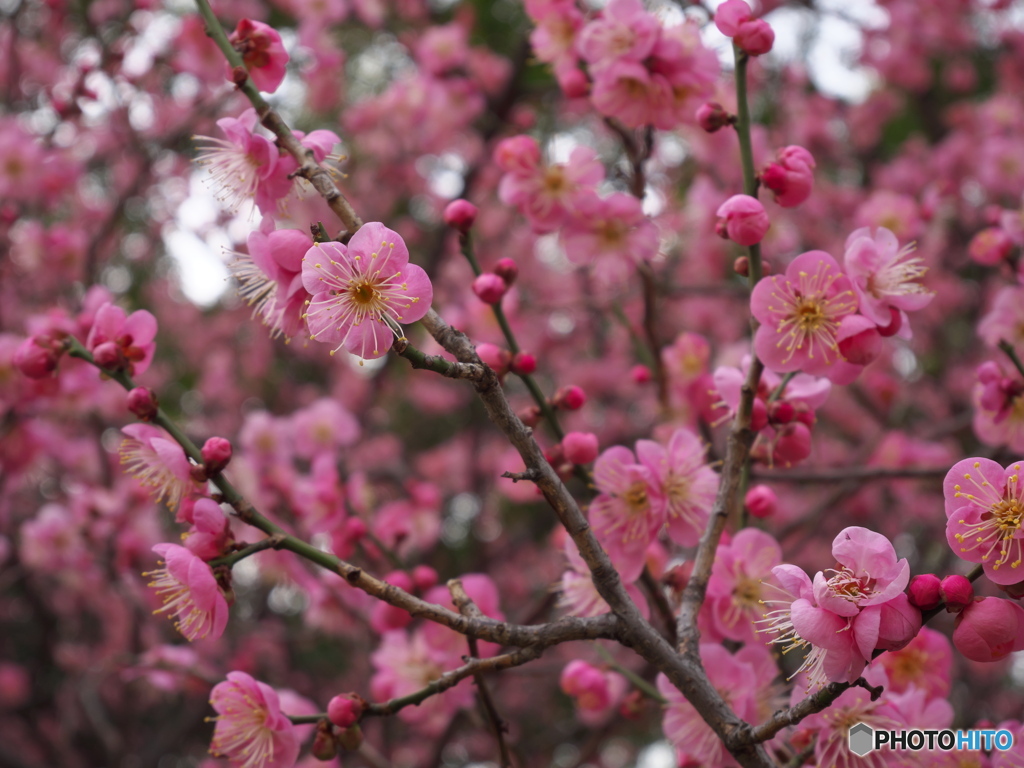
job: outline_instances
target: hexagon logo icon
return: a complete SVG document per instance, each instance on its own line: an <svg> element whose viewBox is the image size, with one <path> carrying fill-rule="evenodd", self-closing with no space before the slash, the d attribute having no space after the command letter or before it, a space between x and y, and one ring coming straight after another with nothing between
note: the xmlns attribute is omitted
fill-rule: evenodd
<svg viewBox="0 0 1024 768"><path fill-rule="evenodd" d="M873 729L868 725L864 723L858 723L849 730L848 735L848 742L850 751L856 755L862 757L873 751Z"/></svg>

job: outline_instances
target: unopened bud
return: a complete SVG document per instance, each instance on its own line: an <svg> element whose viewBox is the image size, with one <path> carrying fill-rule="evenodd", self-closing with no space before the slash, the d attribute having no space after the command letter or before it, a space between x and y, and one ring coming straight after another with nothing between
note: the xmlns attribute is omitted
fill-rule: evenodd
<svg viewBox="0 0 1024 768"><path fill-rule="evenodd" d="M333 760L337 755L337 743L331 723L325 720L320 720L317 726L314 740L311 749L312 756L318 760L323 761Z"/></svg>
<svg viewBox="0 0 1024 768"><path fill-rule="evenodd" d="M634 366L630 371L630 375L633 381L638 384L643 384L649 382L652 378L652 374L650 368L644 365L639 364Z"/></svg>
<svg viewBox="0 0 1024 768"><path fill-rule="evenodd" d="M141 387L137 387L129 391L127 398L127 407L129 411L139 419L143 421L149 421L158 413L158 404L155 396L149 388Z"/></svg>
<svg viewBox="0 0 1024 768"><path fill-rule="evenodd" d="M507 373L512 362L512 356L510 352L493 344L487 343L482 343L476 346L476 351L478 356L482 362L490 367L500 376L502 376Z"/></svg>
<svg viewBox="0 0 1024 768"><path fill-rule="evenodd" d="M93 357L95 364L103 368L112 369L118 369L123 368L126 362L118 346L115 342L105 342L95 347L93 351Z"/></svg>
<svg viewBox="0 0 1024 768"><path fill-rule="evenodd" d="M726 126L734 122L735 118L722 107L722 105L716 102L706 102L697 109L696 118L699 126L708 133L713 133Z"/></svg>
<svg viewBox="0 0 1024 768"><path fill-rule="evenodd" d="M951 575L944 578L940 584L940 593L945 603L946 611L950 613L958 613L971 604L974 598L974 591L972 581L961 575Z"/></svg>
<svg viewBox="0 0 1024 768"><path fill-rule="evenodd" d="M512 359L510 367L511 371L518 375L528 375L536 371L537 365L535 356L529 353L519 352Z"/></svg>
<svg viewBox="0 0 1024 768"><path fill-rule="evenodd" d="M919 574L911 579L908 589L908 598L911 605L923 611L930 610L938 606L942 599L940 592L940 580L935 574Z"/></svg>
<svg viewBox="0 0 1024 768"><path fill-rule="evenodd" d="M796 416L796 411L792 403L785 401L774 401L769 408L769 422L776 424L786 424L792 421Z"/></svg>
<svg viewBox="0 0 1024 768"><path fill-rule="evenodd" d="M748 256L741 256L735 259L733 267L735 272L739 275L744 277L748 277L750 268Z"/></svg>
<svg viewBox="0 0 1024 768"><path fill-rule="evenodd" d="M333 697L328 704L327 711L330 722L342 729L347 729L358 722L364 709L364 701L355 694L345 694Z"/></svg>
<svg viewBox="0 0 1024 768"><path fill-rule="evenodd" d="M464 233L468 231L472 226L478 213L478 208L467 200L462 199L458 199L449 203L444 210L443 217L445 224L458 230Z"/></svg>
<svg viewBox="0 0 1024 768"><path fill-rule="evenodd" d="M360 726L356 724L347 729L337 737L340 745L345 749L351 751L359 750L363 742L363 735Z"/></svg>
<svg viewBox="0 0 1024 768"><path fill-rule="evenodd" d="M492 272L502 278L507 286L512 286L518 277L519 271L517 263L513 259L505 257L499 260L494 266Z"/></svg>
<svg viewBox="0 0 1024 768"><path fill-rule="evenodd" d="M566 460L576 465L589 464L597 458L599 451L599 441L595 434L587 432L568 432L563 439L562 446Z"/></svg>
<svg viewBox="0 0 1024 768"><path fill-rule="evenodd" d="M507 285L501 277L493 273L483 273L476 278L472 284L472 289L479 299L485 303L494 305L499 304L508 289Z"/></svg>
<svg viewBox="0 0 1024 768"><path fill-rule="evenodd" d="M40 379L48 377L56 371L61 353L49 339L38 337L30 337L21 343L15 352L12 363L26 376L35 379Z"/></svg>
<svg viewBox="0 0 1024 768"><path fill-rule="evenodd" d="M204 444L201 451L205 467L209 476L214 475L222 471L230 461L232 454L232 448L231 444L227 439L220 437L211 437Z"/></svg>
<svg viewBox="0 0 1024 768"><path fill-rule="evenodd" d="M417 591L424 592L437 584L439 580L438 572L432 567L425 565L417 565L412 572L412 577Z"/></svg>
<svg viewBox="0 0 1024 768"><path fill-rule="evenodd" d="M585 404L587 399L585 391L577 385L570 385L561 388L556 392L552 400L552 405L556 408L573 411L579 409Z"/></svg>
<svg viewBox="0 0 1024 768"><path fill-rule="evenodd" d="M762 519L774 515L777 510L777 504L778 500L776 494L770 487L763 485L757 485L748 490L745 497L745 505L751 516Z"/></svg>

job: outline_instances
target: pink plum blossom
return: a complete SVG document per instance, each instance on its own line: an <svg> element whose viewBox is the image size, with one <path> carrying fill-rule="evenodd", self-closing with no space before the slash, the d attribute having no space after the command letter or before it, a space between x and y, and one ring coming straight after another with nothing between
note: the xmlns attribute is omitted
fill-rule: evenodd
<svg viewBox="0 0 1024 768"><path fill-rule="evenodd" d="M559 606L566 611L567 615L585 617L596 616L610 611L610 607L599 594L593 583L590 572L572 539L567 537L564 549L570 567L562 575L559 587L560 591ZM647 601L635 584L626 584L625 589L643 616L648 619L649 610Z"/></svg>
<svg viewBox="0 0 1024 768"><path fill-rule="evenodd" d="M211 693L210 702L218 714L210 750L212 754L226 758L234 765L244 768L292 768L299 754L300 742L294 726L281 709L279 694L271 687L254 679L246 672L234 671L228 673L226 681L217 684Z"/></svg>
<svg viewBox="0 0 1024 768"><path fill-rule="evenodd" d="M577 715L582 723L594 727L605 721L624 696L629 685L625 677L616 672L602 670L580 659L572 660L564 669L560 677L560 686L563 692L572 697L576 706Z"/></svg>
<svg viewBox="0 0 1024 768"><path fill-rule="evenodd" d="M1007 286L1000 289L990 310L980 321L977 328L978 336L991 347L997 347L1000 341L1005 341L1015 346L1018 351L1024 350L1024 287L1016 286Z"/></svg>
<svg viewBox="0 0 1024 768"><path fill-rule="evenodd" d="M887 326L892 321L890 310L895 309L902 313L924 309L936 295L926 290L920 281L927 271L921 256L912 256L915 246L911 244L901 249L897 237L889 230L879 226L872 237L869 227L856 230L847 237L844 259L846 270L859 299L860 313L880 326Z"/></svg>
<svg viewBox="0 0 1024 768"><path fill-rule="evenodd" d="M657 495L664 499L668 534L672 540L684 546L695 546L703 533L718 489L719 478L706 462L706 447L695 433L685 428L674 430L666 446L647 440L641 440L636 443L637 456L641 464L649 469L656 481Z"/></svg>
<svg viewBox="0 0 1024 768"><path fill-rule="evenodd" d="M232 540L228 519L219 504L208 498L203 498L196 501L189 513L189 520L192 524L191 528L184 536L185 548L206 562L224 554Z"/></svg>
<svg viewBox="0 0 1024 768"><path fill-rule="evenodd" d="M976 375L978 380L973 392L974 414L972 423L975 433L980 440L991 445L1004 445L1016 451L1024 451L1024 383L1016 374L1007 376L997 362L989 361L978 367Z"/></svg>
<svg viewBox="0 0 1024 768"><path fill-rule="evenodd" d="M499 196L502 202L516 206L529 222L536 233L551 232L561 226L576 209L582 199L593 193L594 186L604 178L604 169L591 147L579 146L573 149L566 164L546 164L540 163L540 153L535 141L528 137L513 137L502 142L495 150L496 161L507 171L499 186Z"/></svg>
<svg viewBox="0 0 1024 768"><path fill-rule="evenodd" d="M92 352L97 363L106 368L126 371L131 375L140 375L148 369L155 352L155 338L157 330L157 319L147 310L138 310L128 316L122 308L107 302L99 308L86 341L86 348Z"/></svg>
<svg viewBox="0 0 1024 768"><path fill-rule="evenodd" d="M587 24L579 35L578 48L584 59L591 64L592 71L596 71L616 60L641 62L651 54L660 34L660 24L656 18L646 11L639 0L610 0L601 16Z"/></svg>
<svg viewBox="0 0 1024 768"><path fill-rule="evenodd" d="M228 620L228 606L209 565L186 548L175 544L156 544L152 550L163 558L163 568L143 574L154 578L149 584L165 604L156 613L166 612L175 619L175 628L190 641L208 637L215 640L223 634Z"/></svg>
<svg viewBox="0 0 1024 768"><path fill-rule="evenodd" d="M295 337L301 330L303 308L308 296L303 286L301 275L302 258L313 243L308 234L296 229L274 229L273 219L267 215L261 222L260 229L251 233L248 238L248 255L239 254L231 269L239 285L239 294L253 309L253 316L258 318L269 328L273 338L283 334L287 339Z"/></svg>
<svg viewBox="0 0 1024 768"><path fill-rule="evenodd" d="M766 22L754 17L749 5L743 0L727 0L716 9L714 16L715 25L725 35L733 38L737 46L751 56L763 55L771 50L774 40L774 32Z"/></svg>
<svg viewBox="0 0 1024 768"><path fill-rule="evenodd" d="M1020 483L1021 462L1013 462L1005 470L994 461L984 458L968 458L957 463L947 473L943 486L947 519L946 537L954 553L968 562L981 563L988 578L997 584L1008 585L1022 581L1021 563L1024 558L1024 532L1021 525L1024 520L1024 483Z"/></svg>
<svg viewBox="0 0 1024 768"><path fill-rule="evenodd" d="M273 209L278 199L285 196L291 188L293 181L275 174L280 156L277 146L264 136L254 133L259 120L254 109L247 109L237 118L222 118L216 122L227 138L223 139L197 135L196 140L200 150L195 161L201 166L208 167L220 202L233 211L249 200L254 201L265 212Z"/></svg>
<svg viewBox="0 0 1024 768"><path fill-rule="evenodd" d="M951 687L951 678L953 658L952 647L948 638L942 633L923 626L917 636L908 644L900 649L879 655L872 665L881 665L886 671L891 689L896 692L901 692L912 686L925 691L934 697L944 697L948 695Z"/></svg>
<svg viewBox="0 0 1024 768"><path fill-rule="evenodd" d="M402 336L401 323L412 323L423 317L430 308L433 293L430 281L422 268L409 262L409 253L401 236L377 221L363 225L350 240L348 246L334 241L313 244L302 260L302 282L312 297L305 315L312 339L335 346L332 354L343 347L362 358L377 358L387 353L393 339Z"/></svg>
<svg viewBox="0 0 1024 768"><path fill-rule="evenodd" d="M175 442L169 439L160 428L144 424L130 424L121 429L129 437L123 441L120 450L121 461L126 472L134 477L151 492L156 502L164 500L170 510L176 508L185 496L195 490L196 484L191 474L191 465L183 449Z"/></svg>
<svg viewBox="0 0 1024 768"><path fill-rule="evenodd" d="M289 57L283 45L280 34L267 24L249 19L241 19L229 39L232 45L240 54L253 82L260 91L273 92L277 90L284 78ZM231 80L230 69L228 76Z"/></svg>
<svg viewBox="0 0 1024 768"><path fill-rule="evenodd" d="M855 378L858 369L845 361L839 353L837 335L841 321L857 309L857 299L850 282L830 255L822 251L809 251L799 256L790 263L784 275L763 278L755 287L751 295L751 312L761 324L755 335L755 352L769 369L779 372L801 371L818 376L825 376L835 382L846 383Z"/></svg>
<svg viewBox="0 0 1024 768"><path fill-rule="evenodd" d="M596 534L619 569L624 581L629 582L638 578L643 568L647 547L665 524L667 501L657 476L647 463L638 463L632 451L622 446L613 446L602 453L595 462L594 473L595 483L600 493L591 503L590 520Z"/></svg>
<svg viewBox="0 0 1024 768"><path fill-rule="evenodd" d="M781 564L782 554L778 542L769 534L753 528L745 528L736 533L727 544L719 544L708 585L706 608L713 627L721 637L742 642L754 642L754 623L763 616L762 600L772 592L764 583L772 579L772 568Z"/></svg>
<svg viewBox="0 0 1024 768"><path fill-rule="evenodd" d="M658 254L659 238L657 227L643 212L640 201L632 195L616 192L605 198L589 195L582 196L561 232L562 243L567 257L575 264L590 266L599 279L608 284L623 280L634 270L636 265L650 261Z"/></svg>

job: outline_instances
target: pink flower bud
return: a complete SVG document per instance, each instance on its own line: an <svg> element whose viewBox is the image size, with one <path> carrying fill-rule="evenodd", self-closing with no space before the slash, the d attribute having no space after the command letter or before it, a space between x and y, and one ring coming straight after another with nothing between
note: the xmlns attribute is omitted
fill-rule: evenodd
<svg viewBox="0 0 1024 768"><path fill-rule="evenodd" d="M748 277L750 268L749 259L747 256L742 256L735 259L733 266L735 272L742 277Z"/></svg>
<svg viewBox="0 0 1024 768"><path fill-rule="evenodd" d="M104 342L95 347L93 351L93 358L95 363L99 366L103 368L115 370L125 367L126 361L120 353L120 347L114 342Z"/></svg>
<svg viewBox="0 0 1024 768"><path fill-rule="evenodd" d="M512 359L510 367L511 371L518 375L528 375L536 371L537 363L535 356L529 353L519 352Z"/></svg>
<svg viewBox="0 0 1024 768"><path fill-rule="evenodd" d="M562 442L565 458L570 462L577 465L588 464L594 461L599 453L599 443L596 435L588 432L568 432Z"/></svg>
<svg viewBox="0 0 1024 768"><path fill-rule="evenodd" d="M384 581L404 591L409 592L413 590L414 581L411 575L404 571L400 570L396 570L388 573L384 578Z"/></svg>
<svg viewBox="0 0 1024 768"><path fill-rule="evenodd" d="M971 259L979 264L987 266L996 266L1008 257L1013 249L1014 243L1006 232L1001 227L991 227L980 231L973 237L968 246L968 253Z"/></svg>
<svg viewBox="0 0 1024 768"><path fill-rule="evenodd" d="M478 208L467 200L462 199L458 199L449 203L444 210L443 217L445 224L458 230L463 233L467 232L472 226L478 213Z"/></svg>
<svg viewBox="0 0 1024 768"><path fill-rule="evenodd" d="M572 69L564 72L557 72L557 76L558 82L564 93L567 98L583 98L589 93L590 87L589 81L585 73L581 70L577 68Z"/></svg>
<svg viewBox="0 0 1024 768"><path fill-rule="evenodd" d="M348 538L354 542L361 540L368 532L368 526L361 518L353 516L348 518L345 522L345 532Z"/></svg>
<svg viewBox="0 0 1024 768"><path fill-rule="evenodd" d="M750 514L754 517L762 519L774 515L777 510L777 504L778 500L776 494L770 487L763 485L757 485L748 490L745 497L745 505Z"/></svg>
<svg viewBox="0 0 1024 768"><path fill-rule="evenodd" d="M411 615L402 609L380 601L372 608L370 619L370 625L373 630L381 634L392 630L403 629L409 625L413 619Z"/></svg>
<svg viewBox="0 0 1024 768"><path fill-rule="evenodd" d="M735 118L729 113L718 102L706 102L699 107L696 114L696 118L699 126L708 133L714 133L723 127L732 123Z"/></svg>
<svg viewBox="0 0 1024 768"><path fill-rule="evenodd" d="M204 444L201 451L205 467L209 476L214 475L222 471L230 461L232 454L232 448L231 444L227 439L220 437L211 437Z"/></svg>
<svg viewBox="0 0 1024 768"><path fill-rule="evenodd" d="M333 728L329 722L322 720L317 723L314 740L310 750L313 757L321 761L326 761L333 760L337 755L338 744L333 732Z"/></svg>
<svg viewBox="0 0 1024 768"><path fill-rule="evenodd" d="M585 404L587 399L585 391L581 388L575 385L571 385L561 388L556 392L552 401L552 405L556 408L572 411L580 409Z"/></svg>
<svg viewBox="0 0 1024 768"><path fill-rule="evenodd" d="M783 207L794 207L806 201L812 192L815 162L810 152L803 147L792 145L779 151L775 162L768 164L761 173L761 182L774 193L776 203Z"/></svg>
<svg viewBox="0 0 1024 768"><path fill-rule="evenodd" d="M741 24L751 18L752 11L749 5L743 0L728 0L717 7L714 15L714 23L721 33L729 38L736 35Z"/></svg>
<svg viewBox="0 0 1024 768"><path fill-rule="evenodd" d="M413 569L412 578L417 591L424 592L437 584L439 580L438 572L432 567L425 565L418 565Z"/></svg>
<svg viewBox="0 0 1024 768"><path fill-rule="evenodd" d="M638 364L633 367L630 371L630 375L633 381L638 384L643 384L651 381L652 377L651 369L646 366Z"/></svg>
<svg viewBox="0 0 1024 768"><path fill-rule="evenodd" d="M963 576L954 574L946 577L940 582L940 594L945 603L947 612L952 613L960 613L974 600L974 588L970 580Z"/></svg>
<svg viewBox="0 0 1024 768"><path fill-rule="evenodd" d="M784 466L789 466L807 458L811 452L811 433L806 425L798 421L788 425L780 430L772 455L774 463Z"/></svg>
<svg viewBox="0 0 1024 768"><path fill-rule="evenodd" d="M796 418L796 410L793 404L787 401L780 400L770 404L768 416L771 424L788 424Z"/></svg>
<svg viewBox="0 0 1024 768"><path fill-rule="evenodd" d="M912 605L922 610L930 610L938 606L941 601L940 586L940 579L935 574L919 574L911 579L908 590L909 600Z"/></svg>
<svg viewBox="0 0 1024 768"><path fill-rule="evenodd" d="M721 236L728 238L741 245L748 246L760 243L770 226L769 218L762 204L753 197L746 195L735 195L723 203L716 212L719 219L715 231Z"/></svg>
<svg viewBox="0 0 1024 768"><path fill-rule="evenodd" d="M751 56L758 56L768 53L772 49L775 37L775 33L769 24L761 19L751 19L741 24L734 38L735 43L744 51Z"/></svg>
<svg viewBox="0 0 1024 768"><path fill-rule="evenodd" d="M140 420L145 421L151 420L158 413L158 404L155 396L149 388L141 387L136 387L128 392L127 399L127 409Z"/></svg>
<svg viewBox="0 0 1024 768"><path fill-rule="evenodd" d="M346 729L358 722L364 708L362 699L355 694L345 694L333 697L329 702L327 708L328 718L333 724L342 729Z"/></svg>
<svg viewBox="0 0 1024 768"><path fill-rule="evenodd" d="M986 596L971 602L957 617L953 634L953 643L960 653L972 661L989 662L1001 660L1013 652L1024 650L1024 609L1008 600Z"/></svg>
<svg viewBox="0 0 1024 768"><path fill-rule="evenodd" d="M519 273L519 269L517 264L513 259L505 257L499 260L495 265L492 271L504 280L506 285L510 287L515 283Z"/></svg>
<svg viewBox="0 0 1024 768"><path fill-rule="evenodd" d="M510 366L512 361L512 357L510 352L495 345L487 343L482 343L476 346L476 351L482 362L490 367L500 376L508 372Z"/></svg>
<svg viewBox="0 0 1024 768"><path fill-rule="evenodd" d="M838 343L839 351L848 362L855 365L866 365L874 361L882 351L883 342L875 324L862 315L856 314L846 315L840 323L836 336Z"/></svg>
<svg viewBox="0 0 1024 768"><path fill-rule="evenodd" d="M13 363L25 376L35 379L47 378L57 370L60 353L48 338L38 337L30 337L20 344L14 354Z"/></svg>
<svg viewBox="0 0 1024 768"><path fill-rule="evenodd" d="M493 273L483 273L476 278L471 285L474 292L480 300L486 303L494 305L499 303L507 291L508 287L503 279L499 276Z"/></svg>

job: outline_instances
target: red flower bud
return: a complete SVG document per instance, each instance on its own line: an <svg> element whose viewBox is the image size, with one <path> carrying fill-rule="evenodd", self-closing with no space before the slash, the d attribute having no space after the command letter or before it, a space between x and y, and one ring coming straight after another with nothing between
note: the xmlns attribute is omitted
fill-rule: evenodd
<svg viewBox="0 0 1024 768"><path fill-rule="evenodd" d="M519 273L519 269L517 264L513 259L505 257L499 260L495 265L492 272L502 278L507 286L512 286L515 282Z"/></svg>
<svg viewBox="0 0 1024 768"><path fill-rule="evenodd" d="M155 396L149 388L141 387L137 387L129 391L127 398L127 407L129 411L139 419L143 421L149 421L157 414L158 408L158 404Z"/></svg>
<svg viewBox="0 0 1024 768"><path fill-rule="evenodd" d="M592 433L576 432L568 432L562 442L563 449L566 460L576 465L588 464L596 460L599 452L599 444L597 436Z"/></svg>
<svg viewBox="0 0 1024 768"><path fill-rule="evenodd" d="M48 337L31 337L22 342L14 353L13 363L25 376L35 379L40 379L48 377L56 371L61 352Z"/></svg>
<svg viewBox="0 0 1024 768"><path fill-rule="evenodd" d="M333 724L342 729L347 729L356 723L361 717L364 707L364 701L355 694L346 694L333 697L328 704L327 709L328 717Z"/></svg>
<svg viewBox="0 0 1024 768"><path fill-rule="evenodd" d="M713 133L726 126L734 122L735 118L722 107L722 105L716 102L706 102L697 109L696 118L699 126L708 133Z"/></svg>
<svg viewBox="0 0 1024 768"><path fill-rule="evenodd" d="M478 212L478 208L467 200L462 199L458 199L449 203L444 210L443 217L445 224L458 230L464 233L470 229L475 221Z"/></svg>
<svg viewBox="0 0 1024 768"><path fill-rule="evenodd" d="M528 375L536 371L537 363L535 356L529 353L519 352L513 358L511 362L510 368L512 372L518 375Z"/></svg>
<svg viewBox="0 0 1024 768"><path fill-rule="evenodd" d="M974 588L969 579L961 575L951 575L944 578L940 584L940 594L946 605L947 612L954 613L960 613L974 600Z"/></svg>
<svg viewBox="0 0 1024 768"><path fill-rule="evenodd" d="M573 411L579 409L585 404L587 399L585 391L581 388L575 385L570 385L559 389L555 394L551 404L556 408Z"/></svg>
<svg viewBox="0 0 1024 768"><path fill-rule="evenodd" d="M778 500L776 494L770 487L763 485L757 485L749 489L745 497L745 505L750 514L754 517L762 519L774 515L777 509Z"/></svg>
<svg viewBox="0 0 1024 768"><path fill-rule="evenodd" d="M208 475L212 476L222 471L228 464L232 456L232 448L231 444L227 439L220 437L211 437L206 441L201 450L201 452Z"/></svg>
<svg viewBox="0 0 1024 768"><path fill-rule="evenodd" d="M633 367L630 372L630 375L633 381L638 384L643 384L649 382L652 378L651 369L644 365L638 364Z"/></svg>
<svg viewBox="0 0 1024 768"><path fill-rule="evenodd" d="M940 586L940 581L935 574L919 574L911 579L908 590L910 604L924 611L930 610L938 606L941 601Z"/></svg>

